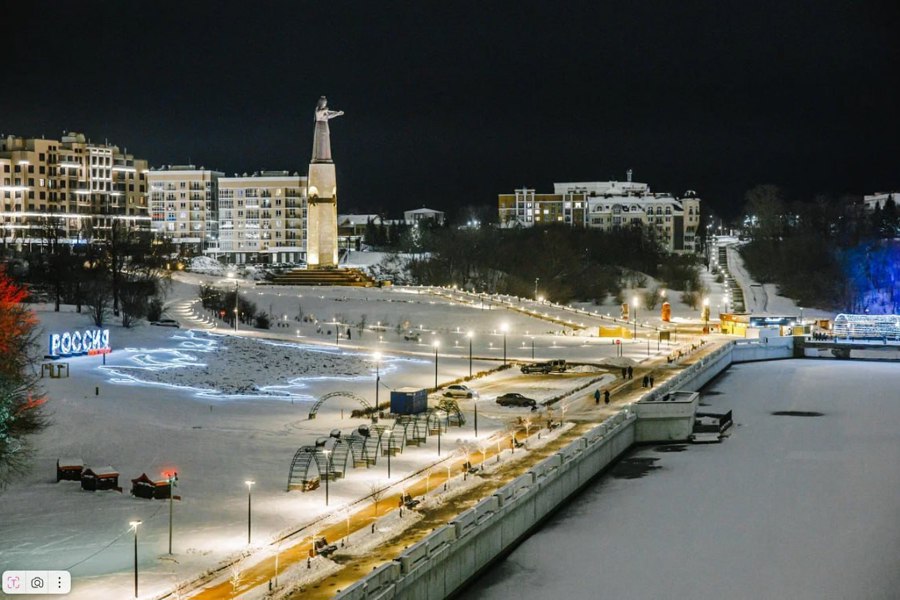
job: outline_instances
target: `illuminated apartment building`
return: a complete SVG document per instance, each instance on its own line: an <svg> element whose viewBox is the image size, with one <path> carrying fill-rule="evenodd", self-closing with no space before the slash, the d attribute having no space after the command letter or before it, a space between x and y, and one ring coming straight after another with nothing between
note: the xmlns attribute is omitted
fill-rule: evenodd
<svg viewBox="0 0 900 600"><path fill-rule="evenodd" d="M135 158L113 145L91 143L83 134L71 132L63 135L60 140L10 136L0 139L0 224L3 244L24 245L47 244L51 236L64 243L93 242L105 240L113 223L117 221L131 227L149 229L148 202L147 161Z"/></svg>
<svg viewBox="0 0 900 600"><path fill-rule="evenodd" d="M652 232L669 252L690 253L696 250L695 237L700 221L700 199L690 190L681 199L665 193L650 193L649 185L630 181L630 171L627 182L608 181L599 182L555 183L553 194L537 194L533 188L516 189L513 194L500 194L498 199L499 225L505 228L560 224L609 230L639 225Z"/></svg>
<svg viewBox="0 0 900 600"><path fill-rule="evenodd" d="M153 231L171 240L182 252L198 254L217 247L218 233L218 182L223 173L187 165L173 165L151 170L149 174L150 198L150 209Z"/></svg>
<svg viewBox="0 0 900 600"><path fill-rule="evenodd" d="M304 261L306 254L307 207L307 177L285 171L264 171L250 176L236 177L223 177L219 179L218 194L219 223L218 227L219 243L217 254L228 263L261 263L266 264Z"/></svg>

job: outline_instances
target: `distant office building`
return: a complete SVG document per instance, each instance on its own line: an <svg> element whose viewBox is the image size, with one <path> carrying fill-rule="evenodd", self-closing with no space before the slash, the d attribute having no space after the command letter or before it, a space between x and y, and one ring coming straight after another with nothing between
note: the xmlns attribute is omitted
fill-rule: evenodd
<svg viewBox="0 0 900 600"><path fill-rule="evenodd" d="M208 250L216 250L218 237L218 181L224 174L217 171L197 168L193 165L175 165L152 169L148 175L150 190L150 208L153 230L171 240L182 251L201 253Z"/></svg>
<svg viewBox="0 0 900 600"><path fill-rule="evenodd" d="M298 262L306 258L307 207L307 177L285 171L265 171L251 176L218 178L218 225L219 243L216 253L227 262L236 264Z"/></svg>
<svg viewBox="0 0 900 600"><path fill-rule="evenodd" d="M4 244L40 244L46 242L51 231L64 243L92 242L105 240L114 222L144 229L149 228L147 162L124 152L114 145L91 143L82 133L68 132L59 140L10 136L0 139L0 234Z"/></svg>
<svg viewBox="0 0 900 600"><path fill-rule="evenodd" d="M443 225L445 217L445 212L430 209L423 207L423 208L406 211L404 211L404 220L407 225L415 225L422 221L429 220L438 225Z"/></svg>
<svg viewBox="0 0 900 600"><path fill-rule="evenodd" d="M884 208L885 204L889 199L893 201L896 206L900 209L900 192L890 192L886 193L877 193L869 195L864 195L863 199L866 211L874 211L877 206L882 209Z"/></svg>
<svg viewBox="0 0 900 600"><path fill-rule="evenodd" d="M537 225L560 223L576 226L596 228L606 231L638 224L651 231L669 252L686 253L695 252L695 237L700 221L700 200L691 190L681 199L665 193L651 193L648 184L631 182L630 173L627 181L556 183L552 194L538 194L533 188L516 189L513 194L500 194L498 199L499 221L501 227L528 227Z"/></svg>

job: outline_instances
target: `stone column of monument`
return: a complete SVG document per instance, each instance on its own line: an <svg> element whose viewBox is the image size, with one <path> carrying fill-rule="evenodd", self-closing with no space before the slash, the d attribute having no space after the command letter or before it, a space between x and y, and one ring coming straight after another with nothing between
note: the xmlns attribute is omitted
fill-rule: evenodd
<svg viewBox="0 0 900 600"><path fill-rule="evenodd" d="M343 111L332 111L327 108L327 99L323 96L319 99L315 112L315 127L312 157L309 167L308 187L307 234L307 266L311 269L338 266L337 228L337 199L335 167L331 156L330 137L328 120L343 115Z"/></svg>

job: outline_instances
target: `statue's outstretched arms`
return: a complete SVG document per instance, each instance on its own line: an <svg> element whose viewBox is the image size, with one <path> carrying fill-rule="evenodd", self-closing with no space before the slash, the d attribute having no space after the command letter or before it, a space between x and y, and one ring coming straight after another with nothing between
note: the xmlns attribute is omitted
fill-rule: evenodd
<svg viewBox="0 0 900 600"><path fill-rule="evenodd" d="M335 111L327 110L325 114L326 121L336 117L344 115L344 111Z"/></svg>

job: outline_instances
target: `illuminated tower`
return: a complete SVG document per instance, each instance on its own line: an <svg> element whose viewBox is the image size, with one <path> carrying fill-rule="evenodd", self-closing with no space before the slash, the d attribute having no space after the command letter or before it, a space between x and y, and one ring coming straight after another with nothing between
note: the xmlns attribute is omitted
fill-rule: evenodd
<svg viewBox="0 0 900 600"><path fill-rule="evenodd" d="M331 154L329 124L330 119L343 115L343 111L332 111L327 108L327 99L323 96L319 99L315 112L315 123L314 142L311 161L309 166L308 187L307 236L307 264L310 269L337 266L338 259L337 242L337 197L335 168Z"/></svg>

